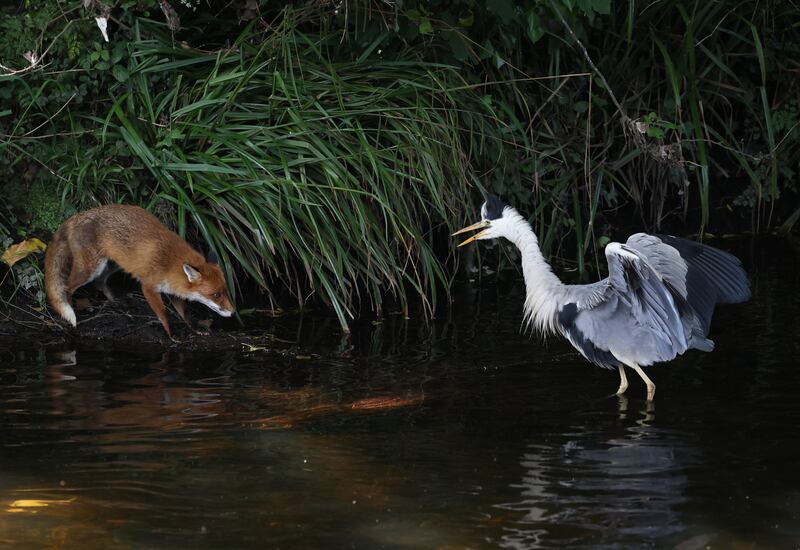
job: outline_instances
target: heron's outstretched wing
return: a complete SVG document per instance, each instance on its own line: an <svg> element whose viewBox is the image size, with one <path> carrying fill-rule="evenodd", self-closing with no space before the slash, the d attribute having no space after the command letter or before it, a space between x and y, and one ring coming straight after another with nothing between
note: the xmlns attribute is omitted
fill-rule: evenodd
<svg viewBox="0 0 800 550"><path fill-rule="evenodd" d="M641 365L670 360L687 349L689 335L682 321L672 294L660 275L649 263L646 257L637 250L619 243L611 243L605 248L609 269L609 277L595 284L569 287L566 304L559 313L559 323L565 335L585 357L594 363L609 368L631 362Z"/></svg>
<svg viewBox="0 0 800 550"><path fill-rule="evenodd" d="M710 246L673 236L638 233L629 238L626 245L644 255L649 263L668 285L675 289L687 302L696 314L701 328L702 336L708 335L714 307L717 303L736 303L748 300L750 296L749 282L741 263L735 256Z"/></svg>

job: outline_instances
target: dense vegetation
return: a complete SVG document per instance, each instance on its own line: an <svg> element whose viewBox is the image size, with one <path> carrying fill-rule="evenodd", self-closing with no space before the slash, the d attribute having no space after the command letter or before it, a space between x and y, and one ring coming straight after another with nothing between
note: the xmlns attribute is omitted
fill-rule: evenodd
<svg viewBox="0 0 800 550"><path fill-rule="evenodd" d="M795 178L800 164L799 8L779 1L641 3L604 0L456 0L433 2L306 1L289 4L250 0L217 3L200 1L53 2L31 0L0 5L0 188L0 236L3 246L31 235L44 237L74 211L109 202L139 203L152 210L197 245L217 249L239 286L252 280L277 304L316 296L331 305L344 323L364 305L380 312L386 300L404 310L411 296L420 296L429 310L449 285L456 263L448 232L475 217L483 190L498 192L530 214L546 252L573 259L582 273L619 226L664 227L680 232L792 230L800 216ZM33 261L16 265L16 282L36 290L40 275ZM108 42L95 20L108 19Z"/></svg>

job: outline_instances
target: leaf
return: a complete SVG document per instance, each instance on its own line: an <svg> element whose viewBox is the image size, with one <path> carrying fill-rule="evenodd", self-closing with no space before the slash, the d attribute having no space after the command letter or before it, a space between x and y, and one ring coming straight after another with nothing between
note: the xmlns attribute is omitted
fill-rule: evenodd
<svg viewBox="0 0 800 550"><path fill-rule="evenodd" d="M419 28L419 32L422 34L433 34L433 27L431 22L429 18L424 17L420 19Z"/></svg>
<svg viewBox="0 0 800 550"><path fill-rule="evenodd" d="M473 13L469 13L469 14L465 16L459 17L458 22L459 26L464 27L472 27L475 21L475 17Z"/></svg>
<svg viewBox="0 0 800 550"><path fill-rule="evenodd" d="M767 74L766 64L763 46L761 41L759 35L757 28L751 23L749 23L754 41L754 43L759 62L759 66L761 71L762 86L766 86Z"/></svg>
<svg viewBox="0 0 800 550"><path fill-rule="evenodd" d="M589 107L589 105L588 101L578 101L573 103L573 108L576 112L577 113L581 114L587 111Z"/></svg>
<svg viewBox="0 0 800 550"><path fill-rule="evenodd" d="M529 39L534 43L541 39L545 32L540 16L535 11L529 11L527 19L527 31Z"/></svg>
<svg viewBox="0 0 800 550"><path fill-rule="evenodd" d="M114 65L112 69L112 73L116 80L120 82L125 82L129 79L129 74L127 70L123 66L119 65Z"/></svg>
<svg viewBox="0 0 800 550"><path fill-rule="evenodd" d="M606 15L610 13L611 7L610 0L591 0L591 6L594 11L600 14Z"/></svg>
<svg viewBox="0 0 800 550"><path fill-rule="evenodd" d="M443 31L442 36L448 43L453 54L459 61L464 62L468 61L470 58L471 51L467 42L461 33L449 31Z"/></svg>
<svg viewBox="0 0 800 550"><path fill-rule="evenodd" d="M11 266L33 253L43 251L46 249L46 245L40 240L36 238L31 238L11 246L6 249L1 258L7 265Z"/></svg>
<svg viewBox="0 0 800 550"><path fill-rule="evenodd" d="M109 42L109 39L107 31L107 17L96 17L95 20L105 42Z"/></svg>
<svg viewBox="0 0 800 550"><path fill-rule="evenodd" d="M495 15L505 24L509 23L514 19L515 11L514 1L508 0L488 0L486 4L487 9Z"/></svg>

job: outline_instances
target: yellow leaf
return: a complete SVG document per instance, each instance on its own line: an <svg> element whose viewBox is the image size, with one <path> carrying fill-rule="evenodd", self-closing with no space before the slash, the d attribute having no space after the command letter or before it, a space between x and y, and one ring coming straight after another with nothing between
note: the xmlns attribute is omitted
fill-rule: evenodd
<svg viewBox="0 0 800 550"><path fill-rule="evenodd" d="M46 249L46 244L37 238L31 238L16 244L12 245L6 249L1 258L6 263L11 266L33 253L43 251Z"/></svg>

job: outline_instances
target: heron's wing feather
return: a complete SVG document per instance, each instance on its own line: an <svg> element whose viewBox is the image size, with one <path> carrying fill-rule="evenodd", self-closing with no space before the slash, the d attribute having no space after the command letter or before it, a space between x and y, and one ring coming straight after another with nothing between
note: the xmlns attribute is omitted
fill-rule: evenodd
<svg viewBox="0 0 800 550"><path fill-rule="evenodd" d="M687 279L688 265L676 248L664 243L659 237L642 233L637 233L628 238L626 245L643 255L649 264L661 277L665 285L672 295L685 331L689 336L689 347L711 352L714 343L706 338L708 331L704 324L705 320L688 301Z"/></svg>
<svg viewBox="0 0 800 550"><path fill-rule="evenodd" d="M685 239L663 235L650 235L639 233L630 237L626 245L636 250L645 256L648 262L661 276L665 282L680 293L697 315L704 336L708 334L713 313L714 306L719 303L737 303L750 299L750 292L748 278L737 257L713 247Z"/></svg>
<svg viewBox="0 0 800 550"><path fill-rule="evenodd" d="M638 323L656 328L661 332L680 342L685 338L683 329L673 297L664 283L659 273L654 270L645 257L628 247L617 243L610 243L605 250L609 268L609 279L613 285L613 290L630 303L633 316Z"/></svg>
<svg viewBox="0 0 800 550"><path fill-rule="evenodd" d="M681 319L671 291L643 254L632 248L618 243L610 243L606 248L606 255L609 267L609 278L592 285L570 287L567 297L568 301L575 300L575 312L570 320L568 315L558 319L566 336L577 346L576 341L589 342L595 350L608 351L618 359L635 362L642 365L669 360L688 348L688 333ZM561 312L568 312L569 303Z"/></svg>
<svg viewBox="0 0 800 550"><path fill-rule="evenodd" d="M680 293L682 297L687 298L686 278L688 266L676 249L666 244L658 237L643 233L637 233L628 238L626 246L632 248L645 257L649 265L660 275L663 280Z"/></svg>

